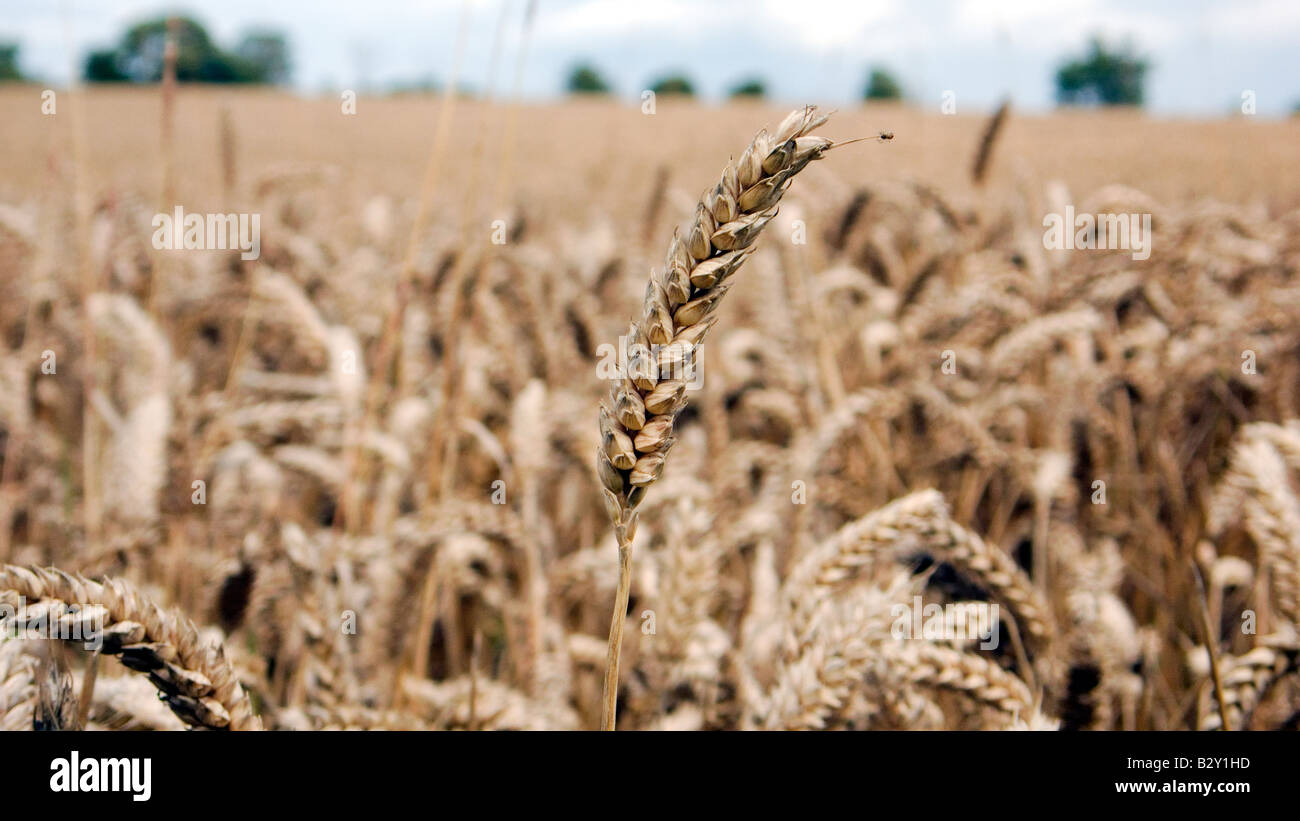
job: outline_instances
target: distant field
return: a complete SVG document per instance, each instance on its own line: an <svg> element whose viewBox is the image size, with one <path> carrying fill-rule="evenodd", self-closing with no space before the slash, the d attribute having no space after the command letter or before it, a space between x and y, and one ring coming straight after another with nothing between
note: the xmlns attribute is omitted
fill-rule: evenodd
<svg viewBox="0 0 1300 821"><path fill-rule="evenodd" d="M989 186L996 191L1029 180L1062 180L1077 197L1112 181L1136 187L1161 200L1212 197L1233 202L1293 206L1300 196L1284 170L1300 167L1300 118L1289 121L1216 120L1212 121L1155 120L1138 113L1073 112L1020 118L1014 111L1000 140ZM671 182L693 196L755 124L780 118L783 106L746 104L717 107L660 99L656 115L646 116L631 102L584 101L519 106L517 184L521 198L563 207L572 214L628 207L627 191L648 189L659 166L671 169ZM218 185L217 132L220 109L228 107L236 134L238 170L244 182L285 163L335 164L349 190L414 195L435 129L438 96L360 99L356 116L345 116L334 99L303 99L274 92L182 87L178 96L176 146L182 196L202 197ZM845 150L833 167L810 171L847 187L887 180L916 179L958 195L968 189L968 168L987 114L942 115L889 104L840 110L832 127L838 139L893 131L894 142ZM87 94L88 163L97 187L154 191L160 183L158 90L93 88ZM0 86L0 119L5 149L0 155L0 193L27 197L56 182L38 157L66 163L69 112L66 95L60 98L59 117L42 117L37 87ZM464 100L456 108L451 155L437 196L453 204L472 173L474 152L482 145L490 162L497 161L505 109Z"/></svg>

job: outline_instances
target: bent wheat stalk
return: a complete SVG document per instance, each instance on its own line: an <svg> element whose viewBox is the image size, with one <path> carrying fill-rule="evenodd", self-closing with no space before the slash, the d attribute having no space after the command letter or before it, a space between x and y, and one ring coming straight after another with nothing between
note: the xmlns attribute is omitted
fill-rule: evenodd
<svg viewBox="0 0 1300 821"><path fill-rule="evenodd" d="M829 119L811 106L791 112L773 134L761 130L742 155L725 166L719 182L701 198L689 229L674 234L663 271L652 274L646 291L641 319L631 324L627 340L628 360L600 413L602 442L598 450L597 467L607 508L613 520L619 548L620 575L609 638L601 728L614 730L620 651L630 585L630 555L637 522L637 508L649 486L660 477L673 437L674 418L686 403L684 370L693 364L695 352L716 319L714 312L731 284L730 278L751 254L754 241L777 212L778 203L794 176L836 144L832 140L807 135Z"/></svg>
<svg viewBox="0 0 1300 821"><path fill-rule="evenodd" d="M172 711L190 726L211 729L257 730L262 727L221 648L203 643L192 622L163 610L121 580L92 581L57 570L0 565L0 614L9 613L20 632L46 624L54 635L95 643L103 654L119 656L124 666L146 674Z"/></svg>

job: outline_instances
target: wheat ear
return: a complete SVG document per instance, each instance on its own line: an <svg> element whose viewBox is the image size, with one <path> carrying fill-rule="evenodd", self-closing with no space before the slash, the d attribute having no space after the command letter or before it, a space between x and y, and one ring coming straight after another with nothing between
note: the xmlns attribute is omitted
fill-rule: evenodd
<svg viewBox="0 0 1300 821"><path fill-rule="evenodd" d="M942 560L949 563L968 578L985 587L991 597L1011 611L1031 648L1035 652L1042 651L1053 639L1054 625L1048 604L1029 578L1008 553L986 543L976 534L948 520L943 526L944 538L936 541L936 550Z"/></svg>
<svg viewBox="0 0 1300 821"><path fill-rule="evenodd" d="M23 642L9 638L0 632L0 732L31 728L33 711L36 700L35 660L23 651Z"/></svg>
<svg viewBox="0 0 1300 821"><path fill-rule="evenodd" d="M146 673L174 713L189 725L211 729L253 730L262 728L221 647L203 643L192 622L163 610L121 579L95 582L57 570L0 565L0 613L11 612L18 629L40 624L57 625L57 636L73 636L79 641L101 643L100 652L118 656L127 668Z"/></svg>
<svg viewBox="0 0 1300 821"><path fill-rule="evenodd" d="M1205 714L1198 725L1200 730L1215 730L1224 727L1224 705L1226 705L1227 720L1226 725L1229 729L1245 729L1255 709L1281 679L1300 670L1300 646L1293 631L1287 630L1262 638L1255 647L1243 655L1222 659L1222 686L1224 693L1219 709Z"/></svg>
<svg viewBox="0 0 1300 821"><path fill-rule="evenodd" d="M773 134L761 130L741 156L727 164L717 185L703 195L689 229L674 235L663 270L650 276L640 320L632 323L627 341L628 361L600 414L602 442L598 450L597 467L607 508L613 520L619 548L620 578L610 631L605 682L602 728L614 730L620 648L630 582L630 553L636 527L636 510L648 486L661 476L667 452L673 443L673 421L686 402L683 368L688 367L715 318L714 312L730 285L730 278L752 252L753 242L776 213L779 202L794 175L835 145L831 140L807 135L829 119L811 106L791 112ZM647 346L660 346L655 354Z"/></svg>
<svg viewBox="0 0 1300 821"><path fill-rule="evenodd" d="M1003 101L988 121L983 132L972 168L971 176L973 181L978 185L982 185L997 138L1009 112L1010 106L1010 99Z"/></svg>
<svg viewBox="0 0 1300 821"><path fill-rule="evenodd" d="M888 642L882 645L890 661L898 665L905 679L915 685L927 688L946 690L964 695L977 704L1004 713L1012 723L1037 717L1038 709L1029 689L1022 680L983 656L928 642Z"/></svg>

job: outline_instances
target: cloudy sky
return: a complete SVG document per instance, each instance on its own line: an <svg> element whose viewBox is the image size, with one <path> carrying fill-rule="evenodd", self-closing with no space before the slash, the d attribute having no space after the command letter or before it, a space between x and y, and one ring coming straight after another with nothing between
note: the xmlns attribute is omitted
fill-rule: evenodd
<svg viewBox="0 0 1300 821"><path fill-rule="evenodd" d="M845 103L860 97L868 67L879 63L894 71L915 103L938 108L944 91L954 91L959 109L987 109L1008 92L1022 110L1051 107L1053 70L1063 56L1080 52L1093 32L1131 40L1154 64L1147 84L1148 109L1169 116L1221 115L1239 107L1244 90L1254 91L1260 115L1282 115L1300 104L1300 0L567 0L539 0L520 89L525 98L543 99L560 93L567 70L580 59L594 63L629 100L667 69L687 72L705 97L718 99L739 79L761 75L773 97L788 102ZM152 0L0 0L0 39L20 42L23 69L55 84L64 81L89 48L110 46L128 24L176 8L197 18L227 47L250 26L270 26L288 33L293 54L295 86L305 92L451 77L459 27L468 31L459 77L475 89L512 90L526 0L195 0L174 4Z"/></svg>

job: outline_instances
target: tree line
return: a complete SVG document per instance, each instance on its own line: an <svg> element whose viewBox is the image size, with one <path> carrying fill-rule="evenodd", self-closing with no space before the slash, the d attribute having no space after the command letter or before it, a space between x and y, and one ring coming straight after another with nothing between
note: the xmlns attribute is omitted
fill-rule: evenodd
<svg viewBox="0 0 1300 821"><path fill-rule="evenodd" d="M1055 77L1057 103L1064 105L1142 105L1144 101L1144 84L1150 61L1136 52L1130 44L1114 46L1093 37L1083 55L1065 60L1058 66ZM903 85L889 68L877 65L870 68L860 97L868 101L902 100L905 95ZM566 82L566 91L571 94L611 94L613 88L597 68L589 63L581 63L572 68ZM657 94L695 95L694 85L686 74L674 72L655 79L646 87ZM763 78L749 77L733 85L727 92L729 98L762 97L767 93Z"/></svg>
<svg viewBox="0 0 1300 821"><path fill-rule="evenodd" d="M287 39L283 33L267 29L248 31L230 48L221 47L195 19L183 17L172 20L172 33L177 43L175 71L179 82L281 84L289 82L292 67ZM1055 72L1056 100L1063 105L1142 105L1149 60L1136 52L1130 44L1113 45L1094 37L1081 55L1064 60ZM82 64L82 80L93 83L152 83L161 80L169 19L160 17L131 26L112 47L90 51ZM876 65L869 68L861 93L863 100L899 100L905 97L904 85L887 66ZM586 62L571 67L563 88L570 94L596 95L613 93L613 87L598 67ZM646 87L657 94L695 96L697 87L686 73L674 70L654 79ZM18 45L0 42L0 82L27 80L18 63ZM729 98L763 98L768 90L765 81L757 75L740 79L726 90Z"/></svg>

